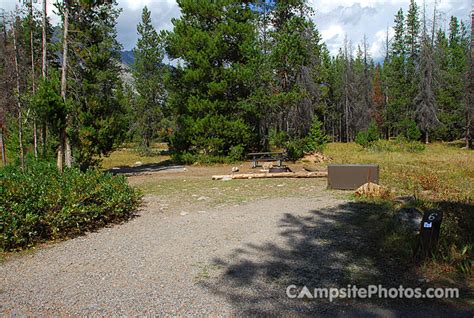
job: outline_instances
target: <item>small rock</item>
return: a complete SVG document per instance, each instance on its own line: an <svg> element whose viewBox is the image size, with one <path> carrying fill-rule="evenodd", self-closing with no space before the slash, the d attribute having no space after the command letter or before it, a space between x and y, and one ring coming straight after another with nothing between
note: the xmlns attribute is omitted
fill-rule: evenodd
<svg viewBox="0 0 474 318"><path fill-rule="evenodd" d="M144 164L140 161L138 161L133 164L136 166L140 166Z"/></svg>
<svg viewBox="0 0 474 318"><path fill-rule="evenodd" d="M232 170L232 172L238 172L240 170L239 167L233 167Z"/></svg>
<svg viewBox="0 0 474 318"><path fill-rule="evenodd" d="M278 185L276 186L278 187L284 187L284 184L280 184Z"/></svg>
<svg viewBox="0 0 474 318"><path fill-rule="evenodd" d="M189 214L188 212L181 212L180 214L181 216L185 216Z"/></svg>
<svg viewBox="0 0 474 318"><path fill-rule="evenodd" d="M208 197L202 196L197 199L199 201L204 201L210 199Z"/></svg>
<svg viewBox="0 0 474 318"><path fill-rule="evenodd" d="M396 203L397 202L405 205L414 203L415 201L416 203L416 198L413 196L399 196L395 198Z"/></svg>

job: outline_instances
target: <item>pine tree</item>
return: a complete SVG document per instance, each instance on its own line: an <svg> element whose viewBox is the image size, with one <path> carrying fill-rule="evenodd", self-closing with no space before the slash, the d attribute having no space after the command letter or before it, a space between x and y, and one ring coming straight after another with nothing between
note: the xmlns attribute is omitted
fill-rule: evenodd
<svg viewBox="0 0 474 318"><path fill-rule="evenodd" d="M408 117L407 111L407 107L411 102L407 93L406 65L405 54L406 56L404 17L403 10L401 9L396 13L394 30L395 32L394 37L390 46L390 50L388 54L388 60L385 61L387 92L387 110L386 114L387 130L388 137L396 134L401 130L400 124L404 119Z"/></svg>
<svg viewBox="0 0 474 318"><path fill-rule="evenodd" d="M451 17L448 38L442 30L437 32L436 47L436 65L439 70L438 83L436 90L437 103L439 107L439 117L441 124L435 132L435 137L444 140L454 140L459 139L464 135L464 131L466 124L466 106L465 91L468 71L469 69L468 54L468 48L466 44L461 30L461 26L456 17Z"/></svg>
<svg viewBox="0 0 474 318"><path fill-rule="evenodd" d="M410 3L406 18L405 40L406 50L406 79L407 85L405 93L407 96L409 101L413 101L413 99L417 93L419 80L417 74L418 61L420 53L420 27L419 8L415 1L416 0L410 0ZM406 118L411 118L413 115L414 108L409 102L404 111L407 116Z"/></svg>
<svg viewBox="0 0 474 318"><path fill-rule="evenodd" d="M163 116L164 92L163 81L164 68L162 62L164 52L160 39L151 22L151 13L145 5L142 14L142 20L137 27L139 38L133 51L135 59L135 61L132 67L135 87L138 94L136 101L133 106L134 115L134 126L140 133L143 139L143 145L149 149L151 140L158 129L161 120Z"/></svg>
<svg viewBox="0 0 474 318"><path fill-rule="evenodd" d="M467 101L467 109L466 114L467 114L466 137L466 146L471 149L474 149L474 10L471 14L471 30L470 53L470 69L468 78L468 82L466 91L467 95L466 99Z"/></svg>
<svg viewBox="0 0 474 318"><path fill-rule="evenodd" d="M122 85L119 75L121 71L119 59L121 46L117 41L116 22L120 12L116 7L116 1L97 2L83 1L78 2L74 1L70 8L71 17L70 22L71 31L70 35L71 39L69 52L71 56L69 79L75 85L68 85L68 105L71 125L68 125L68 135L71 139L75 160L82 169L98 163L98 158L109 153L123 137L126 129L125 110L120 98L122 90Z"/></svg>
<svg viewBox="0 0 474 318"><path fill-rule="evenodd" d="M253 24L254 14L248 1L220 0L198 3L193 0L178 0L182 14L180 18L173 21L173 31L167 34L167 54L174 59L180 59L183 63L179 64L169 83L169 100L170 108L175 110L177 119L177 130L173 136L172 147L179 152L203 153L209 155L226 155L236 146L248 148L255 144L258 128L251 125L257 116L254 106L249 100L252 93L251 80L253 76L250 65L255 52L257 33Z"/></svg>
<svg viewBox="0 0 474 318"><path fill-rule="evenodd" d="M316 111L313 106L320 97L319 87L314 83L318 76L318 70L320 50L320 37L314 25L308 17L311 11L304 0L295 0L293 1L276 1L272 13L273 30L270 34L272 46L270 54L270 63L275 76L273 101L277 115L277 130L285 131L290 138L300 138L306 135L311 126L311 119Z"/></svg>
<svg viewBox="0 0 474 318"><path fill-rule="evenodd" d="M373 89L372 98L372 103L373 107L370 111L371 120L375 122L380 130L385 124L383 118L384 118L385 96L384 97L382 78L382 67L379 63L375 68L372 85Z"/></svg>

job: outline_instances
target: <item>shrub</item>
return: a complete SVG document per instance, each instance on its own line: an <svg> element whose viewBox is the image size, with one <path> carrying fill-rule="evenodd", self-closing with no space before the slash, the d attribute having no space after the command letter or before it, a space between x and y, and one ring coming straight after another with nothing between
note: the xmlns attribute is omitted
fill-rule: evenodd
<svg viewBox="0 0 474 318"><path fill-rule="evenodd" d="M359 131L356 136L355 141L356 143L360 145L364 148L366 148L369 146L368 137L368 133L365 131Z"/></svg>
<svg viewBox="0 0 474 318"><path fill-rule="evenodd" d="M328 139L323 130L322 126L322 122L319 121L317 117L314 117L310 131L308 136L306 140L305 150L311 152L315 151L322 152L324 149L328 141Z"/></svg>
<svg viewBox="0 0 474 318"><path fill-rule="evenodd" d="M305 140L303 139L294 139L286 142L286 146L287 158L291 161L296 161L303 157L304 155L305 144Z"/></svg>
<svg viewBox="0 0 474 318"><path fill-rule="evenodd" d="M105 225L112 222L123 220L131 217L140 203L140 194L129 186L125 177L121 176L116 176L96 170L89 170L82 172L77 169L66 169L63 173L59 173L54 164L48 163L29 164L24 172L16 167L8 166L0 170L0 180L3 191L0 203L1 220L0 225L0 249L9 250L30 246L39 241L73 236Z"/></svg>
<svg viewBox="0 0 474 318"><path fill-rule="evenodd" d="M398 125L398 129L400 130L400 136L404 138L409 141L418 141L421 137L421 132L418 128L416 124L413 120L406 119L401 121Z"/></svg>
<svg viewBox="0 0 474 318"><path fill-rule="evenodd" d="M367 130L368 131L361 131L357 133L355 140L355 142L365 148L369 147L371 144L380 139L380 135L375 121L371 121Z"/></svg>
<svg viewBox="0 0 474 318"><path fill-rule="evenodd" d="M243 146L242 145L232 146L231 148L228 156L229 160L233 162L238 161L243 159L245 150Z"/></svg>
<svg viewBox="0 0 474 318"><path fill-rule="evenodd" d="M280 149L285 147L285 141L287 137L285 132L283 131L279 131L279 132L275 129L270 129L269 132L269 145L271 149Z"/></svg>
<svg viewBox="0 0 474 318"><path fill-rule="evenodd" d="M173 163L189 165L194 164L215 164L230 163L238 161L230 158L231 157L220 156L201 154L194 154L187 152L182 153L174 153L172 157Z"/></svg>

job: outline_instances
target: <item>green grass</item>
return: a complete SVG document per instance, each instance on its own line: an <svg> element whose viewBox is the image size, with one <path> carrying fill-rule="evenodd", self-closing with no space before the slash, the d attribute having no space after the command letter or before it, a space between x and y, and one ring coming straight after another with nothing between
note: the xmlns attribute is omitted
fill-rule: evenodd
<svg viewBox="0 0 474 318"><path fill-rule="evenodd" d="M113 167L129 167L134 166L136 162L140 162L143 164L158 164L170 158L169 156L157 155L147 155L149 156L141 155L138 151L127 149L122 149L114 152L110 154L110 156L103 158L101 167L104 169L109 169Z"/></svg>

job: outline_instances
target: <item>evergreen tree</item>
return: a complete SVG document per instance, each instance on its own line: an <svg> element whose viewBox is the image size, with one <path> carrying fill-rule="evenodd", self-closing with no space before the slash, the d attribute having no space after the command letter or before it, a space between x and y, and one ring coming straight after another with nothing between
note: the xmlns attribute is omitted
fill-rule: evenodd
<svg viewBox="0 0 474 318"><path fill-rule="evenodd" d="M467 76L469 68L468 56L469 52L465 42L461 26L456 17L451 17L448 38L442 30L437 32L436 47L436 65L439 70L438 83L436 91L436 97L439 108L439 117L441 124L435 132L435 137L444 140L453 140L460 139L464 134L464 128L466 125L466 105L465 92Z"/></svg>
<svg viewBox="0 0 474 318"><path fill-rule="evenodd" d="M474 12L471 12L471 30L470 53L470 67L466 92L467 109L466 113L467 117L466 134L466 146L471 149L474 149Z"/></svg>
<svg viewBox="0 0 474 318"><path fill-rule="evenodd" d="M169 84L169 106L176 111L177 127L172 143L174 149L181 152L203 153L209 155L227 155L233 147L239 146L249 148L254 144L258 129L251 124L258 116L253 104L248 101L252 93L251 80L253 76L250 64L255 53L256 31L253 22L254 16L250 1L222 0L198 3L193 0L178 0L182 15L179 19L173 20L174 30L167 34L167 51L170 57L182 61L173 75Z"/></svg>
<svg viewBox="0 0 474 318"><path fill-rule="evenodd" d="M406 80L407 86L404 94L406 95L409 101L413 101L413 99L417 93L418 85L419 81L417 69L420 52L420 25L419 8L415 1L416 0L410 0L410 3L406 18L405 40L406 50ZM409 102L403 112L407 115L406 118L411 118L416 105L412 106Z"/></svg>
<svg viewBox="0 0 474 318"><path fill-rule="evenodd" d="M133 51L135 59L134 63L132 67L133 73L134 83L138 96L133 104L134 122L134 128L141 134L143 141L143 145L148 148L153 137L160 127L160 122L163 116L164 96L163 78L164 68L162 63L163 55L163 48L159 37L151 22L151 13L145 5L142 14L142 20L137 27L139 37L136 47Z"/></svg>
<svg viewBox="0 0 474 318"><path fill-rule="evenodd" d="M273 30L270 34L272 46L270 56L270 62L275 75L273 103L277 114L277 129L286 132L290 138L299 138L305 136L311 127L311 120L315 112L314 106L320 98L319 86L315 83L319 75L320 37L314 25L308 17L311 11L304 0L295 0L293 1L276 1L272 13Z"/></svg>
<svg viewBox="0 0 474 318"><path fill-rule="evenodd" d="M126 129L125 110L120 101L120 95L122 91L122 85L119 75L121 71L119 62L121 45L117 42L116 21L120 12L115 1L84 1L73 3L70 8L71 40L70 50L71 58L69 78L73 85L68 85L69 90L67 102L71 124L68 128L68 135L72 140L72 144L75 150L74 158L82 169L97 163L97 157L107 155L122 138Z"/></svg>
<svg viewBox="0 0 474 318"><path fill-rule="evenodd" d="M405 34L403 10L401 8L397 13L395 18L394 35L390 48L388 58L385 62L387 89L387 108L386 117L388 136L395 135L400 131L399 123L407 117L407 107L411 102L406 93L407 92L406 67L405 58L406 50L404 34Z"/></svg>

